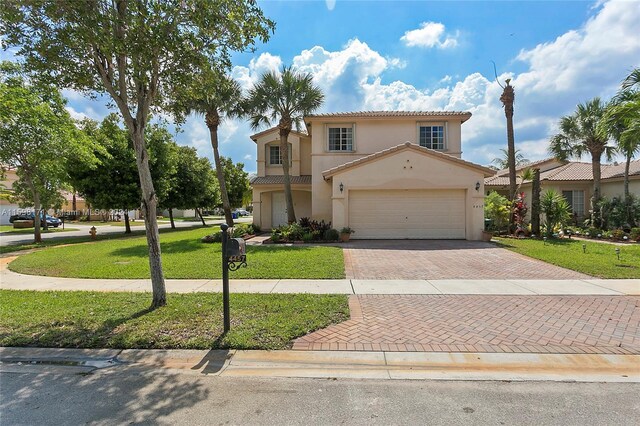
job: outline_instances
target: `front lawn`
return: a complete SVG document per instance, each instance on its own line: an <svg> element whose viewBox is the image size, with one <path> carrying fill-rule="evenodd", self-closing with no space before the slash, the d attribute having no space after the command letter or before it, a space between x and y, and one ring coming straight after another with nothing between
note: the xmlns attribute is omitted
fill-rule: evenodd
<svg viewBox="0 0 640 426"><path fill-rule="evenodd" d="M293 339L329 325L346 320L349 316L347 297L343 295L264 294L232 294L230 298L231 331L223 337L222 294L201 293L168 295L168 306L148 312L151 297L149 293L48 292L0 290L0 346L26 346L80 348L175 348L208 349L228 348L243 349L286 349Z"/></svg>
<svg viewBox="0 0 640 426"><path fill-rule="evenodd" d="M83 278L149 278L148 251L145 237L137 237L47 249L21 256L8 265L11 270L25 274ZM265 279L270 278L327 279L344 278L344 262L341 248L333 247L299 246L290 247L273 245L265 246L251 246L247 245L247 259L248 267L230 273L232 279L237 278ZM161 234L162 263L166 278L185 279L191 278L196 279L221 278L221 243L205 244L200 242L201 237L215 231L218 227L182 230Z"/></svg>
<svg viewBox="0 0 640 426"><path fill-rule="evenodd" d="M511 239L497 238L501 246L518 253L562 267L600 278L640 278L640 244L618 246L594 241L589 241L562 239L563 240L551 239L545 243L541 240L527 239ZM616 247L620 247L620 260L618 260L615 251ZM583 244L586 244L586 252L583 252Z"/></svg>

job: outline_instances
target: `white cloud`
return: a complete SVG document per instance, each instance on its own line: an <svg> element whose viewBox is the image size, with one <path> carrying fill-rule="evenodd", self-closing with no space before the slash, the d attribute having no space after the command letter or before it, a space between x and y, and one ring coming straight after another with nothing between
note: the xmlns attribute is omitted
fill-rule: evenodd
<svg viewBox="0 0 640 426"><path fill-rule="evenodd" d="M423 22L418 29L407 31L405 33L400 40L404 42L409 47L439 48L442 49L453 48L458 45L457 37L459 37L458 32L454 35L446 34L444 24L435 22Z"/></svg>
<svg viewBox="0 0 640 426"><path fill-rule="evenodd" d="M325 0L327 9L330 11L333 11L335 7L336 3L336 0Z"/></svg>
<svg viewBox="0 0 640 426"><path fill-rule="evenodd" d="M244 156L243 159L246 160L251 161L253 158L254 157L250 154L248 154Z"/></svg>
<svg viewBox="0 0 640 426"><path fill-rule="evenodd" d="M238 66L233 67L231 74L232 77L239 82L243 90L249 90L260 78L266 72L277 71L282 67L283 63L280 57L267 52L261 54L259 57L251 59L248 67Z"/></svg>

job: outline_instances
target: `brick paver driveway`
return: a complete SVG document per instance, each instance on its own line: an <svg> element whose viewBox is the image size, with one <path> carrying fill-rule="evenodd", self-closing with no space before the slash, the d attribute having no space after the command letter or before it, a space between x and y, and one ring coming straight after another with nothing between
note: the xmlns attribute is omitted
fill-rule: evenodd
<svg viewBox="0 0 640 426"><path fill-rule="evenodd" d="M355 279L512 279L580 279L589 278L587 275L559 267L500 248L491 243L457 240L356 240L344 245L344 251L346 278Z"/></svg>
<svg viewBox="0 0 640 426"><path fill-rule="evenodd" d="M498 296L418 295L350 295L351 319L299 338L294 342L293 349L302 350L410 351L449 352L498 352L594 354L640 354L640 297L632 296Z"/></svg>

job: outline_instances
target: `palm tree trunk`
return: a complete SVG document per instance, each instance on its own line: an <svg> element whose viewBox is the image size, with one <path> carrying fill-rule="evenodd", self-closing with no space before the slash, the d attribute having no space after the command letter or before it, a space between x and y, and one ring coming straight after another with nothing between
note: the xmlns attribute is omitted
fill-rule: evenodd
<svg viewBox="0 0 640 426"><path fill-rule="evenodd" d="M125 234L129 234L131 233L131 229L128 211L126 208L122 210L124 210L125 228Z"/></svg>
<svg viewBox="0 0 640 426"><path fill-rule="evenodd" d="M601 190L600 191L601 181L601 154L596 153L592 153L592 172L594 180L593 187L593 193L591 198L591 202L592 216L591 218L592 226L602 227L602 218L600 214L599 207L600 196Z"/></svg>
<svg viewBox="0 0 640 426"><path fill-rule="evenodd" d="M534 174L532 182L532 196L531 205L532 209L531 216L531 233L537 236L540 236L540 194L541 190L540 183L540 169L534 169Z"/></svg>
<svg viewBox="0 0 640 426"><path fill-rule="evenodd" d="M282 161L284 178L284 183L285 195L288 223L291 224L296 222L296 218L294 209L291 185L289 155L288 137L290 130L280 128L280 149Z"/></svg>
<svg viewBox="0 0 640 426"><path fill-rule="evenodd" d="M626 156L626 161L624 175L624 196L626 211L626 220L629 225L633 227L634 219L632 216L632 209L629 191L629 174L631 158L631 154Z"/></svg>
<svg viewBox="0 0 640 426"><path fill-rule="evenodd" d="M217 130L219 123L219 117L217 113L207 112L205 120L210 132L210 137L213 150L216 173L219 184L225 219L226 223L230 227L234 226L228 194L226 186L226 181L224 175L223 167L220 158L218 147L218 139Z"/></svg>
<svg viewBox="0 0 640 426"><path fill-rule="evenodd" d="M168 211L169 211L169 215L171 227L173 229L175 229L175 225L174 221L172 208L169 208Z"/></svg>
<svg viewBox="0 0 640 426"><path fill-rule="evenodd" d="M136 126L132 134L142 193L142 201L141 206L144 216L149 255L149 262L153 294L151 310L166 305L166 290L162 266L161 253L161 249L159 241L159 230L157 220L157 199L149 167L148 154L145 144L143 128Z"/></svg>
<svg viewBox="0 0 640 426"><path fill-rule="evenodd" d="M507 83L500 98L503 104L505 113L507 128L507 160L509 172L509 196L511 202L513 203L515 199L517 184L515 156L515 147L513 121L514 109L514 102L515 96L513 87L509 85L509 79ZM510 224L514 224L514 215L510 214Z"/></svg>

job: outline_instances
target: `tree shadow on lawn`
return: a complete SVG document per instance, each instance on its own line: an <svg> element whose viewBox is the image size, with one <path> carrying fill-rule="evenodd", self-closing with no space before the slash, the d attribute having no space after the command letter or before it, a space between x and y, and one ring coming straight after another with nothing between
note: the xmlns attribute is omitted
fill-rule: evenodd
<svg viewBox="0 0 640 426"><path fill-rule="evenodd" d="M181 240L161 243L161 250L162 254L171 253L179 253L192 252L201 250L207 246L198 239L192 240ZM110 254L115 256L130 257L148 257L149 253L146 243L142 243L142 244L134 246L120 248L112 250Z"/></svg>

